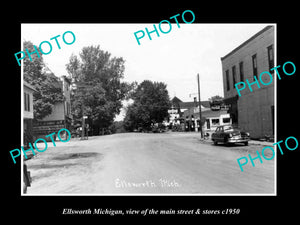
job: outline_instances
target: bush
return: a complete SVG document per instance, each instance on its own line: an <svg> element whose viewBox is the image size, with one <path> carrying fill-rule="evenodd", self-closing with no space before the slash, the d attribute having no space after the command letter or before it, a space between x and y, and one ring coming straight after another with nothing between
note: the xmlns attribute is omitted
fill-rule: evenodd
<svg viewBox="0 0 300 225"><path fill-rule="evenodd" d="M172 131L174 132L178 131L176 132L180 132L183 131L181 125L180 124L176 124L172 126Z"/></svg>

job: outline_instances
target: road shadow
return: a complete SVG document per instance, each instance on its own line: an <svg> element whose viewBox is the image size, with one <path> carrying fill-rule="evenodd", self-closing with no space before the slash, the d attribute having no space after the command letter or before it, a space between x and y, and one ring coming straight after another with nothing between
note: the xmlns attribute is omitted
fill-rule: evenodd
<svg viewBox="0 0 300 225"><path fill-rule="evenodd" d="M221 146L233 148L232 147L234 148L239 147L246 147L248 146L243 143L226 143L228 144L224 143L219 143L216 145L213 143L211 143L211 145L216 146Z"/></svg>
<svg viewBox="0 0 300 225"><path fill-rule="evenodd" d="M73 166L77 165L76 163L72 163L58 164L47 164L43 163L43 164L30 165L29 169L47 169L60 168Z"/></svg>
<svg viewBox="0 0 300 225"><path fill-rule="evenodd" d="M60 154L52 158L52 160L63 160L76 159L81 158L98 157L102 155L102 154L94 152L84 152L80 153L70 153Z"/></svg>

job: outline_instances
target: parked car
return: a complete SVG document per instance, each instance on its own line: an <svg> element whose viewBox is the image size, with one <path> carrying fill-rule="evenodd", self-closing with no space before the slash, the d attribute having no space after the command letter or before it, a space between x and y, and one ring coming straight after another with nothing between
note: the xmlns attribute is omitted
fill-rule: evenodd
<svg viewBox="0 0 300 225"><path fill-rule="evenodd" d="M163 124L161 123L157 123L159 124L156 124L152 126L151 127L152 132L155 133L161 133L165 132L166 128L167 127Z"/></svg>
<svg viewBox="0 0 300 225"><path fill-rule="evenodd" d="M230 125L225 125L221 126L218 126L215 132L213 133L211 138L215 145L219 144L217 143L219 142L223 142L224 144L235 143L243 143L246 145L248 145L248 141L250 140L250 134L247 132L241 131L241 130Z"/></svg>

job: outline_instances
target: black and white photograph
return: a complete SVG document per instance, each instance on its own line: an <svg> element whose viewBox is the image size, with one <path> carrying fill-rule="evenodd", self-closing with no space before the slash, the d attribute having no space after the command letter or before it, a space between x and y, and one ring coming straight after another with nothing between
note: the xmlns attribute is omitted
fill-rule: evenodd
<svg viewBox="0 0 300 225"><path fill-rule="evenodd" d="M176 17L156 23L21 23L21 50L14 56L21 69L21 138L22 148L11 152L11 164L19 157L22 163L20 187L21 196L103 196L177 196L275 196L277 192L277 168L275 148L277 107L276 102L276 92L278 77L293 74L294 62L280 62L281 68L277 62L277 23L192 23L195 15L190 9ZM292 149L295 144L291 138L287 145Z"/></svg>
<svg viewBox="0 0 300 225"><path fill-rule="evenodd" d="M130 223L137 219L170 223L174 221L188 223L190 219L199 223L210 224L220 219L223 224L232 221L262 223L282 219L290 221L299 214L298 199L299 135L298 88L299 80L297 76L298 56L296 3L284 2L197 2L194 6L175 3L166 4L149 2L103 4L103 2L87 2L43 3L23 2L3 7L2 19L4 40L3 44L2 105L2 177L4 216L5 221L35 224L40 222L98 224L120 218L122 224L128 219Z"/></svg>

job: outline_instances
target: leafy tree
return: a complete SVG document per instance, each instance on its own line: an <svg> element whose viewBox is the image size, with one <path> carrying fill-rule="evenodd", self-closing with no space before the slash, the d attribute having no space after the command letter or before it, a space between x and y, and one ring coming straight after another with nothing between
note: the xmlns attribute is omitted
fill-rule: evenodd
<svg viewBox="0 0 300 225"><path fill-rule="evenodd" d="M124 119L124 126L126 130L131 131L140 127L144 129L149 130L153 124L157 123L161 123L164 119L168 117L168 110L171 105L167 89L165 84L161 82L154 82L146 80L139 84L131 96L134 101L132 105L128 106L125 118Z"/></svg>
<svg viewBox="0 0 300 225"><path fill-rule="evenodd" d="M33 93L34 100L33 98L34 119L41 119L52 113L52 109L55 103L62 102L64 98L61 87L60 87L58 78L54 76L54 74L48 71L44 63L42 54L38 48L39 56L36 53L31 55L32 61L30 61L29 57L24 57L24 70L23 72L24 76L24 80L33 86L37 91ZM25 41L23 44L23 48L31 52L35 51L33 44L29 41Z"/></svg>
<svg viewBox="0 0 300 225"><path fill-rule="evenodd" d="M222 101L223 99L224 98L218 95L216 95L211 97L208 99L211 103L212 102L217 101L215 102L219 101Z"/></svg>
<svg viewBox="0 0 300 225"><path fill-rule="evenodd" d="M80 121L83 114L89 117L94 134L99 134L102 129L107 129L112 124L115 117L120 111L122 105L121 101L125 99L132 87L132 85L122 81L125 68L124 64L125 62L122 57L117 58L115 57L111 57L111 54L106 51L101 50L99 45L97 46L92 46L84 47L79 54L79 57L72 55L69 60L69 62L66 66L67 71L72 77L73 82L76 84L77 88L72 95L72 112L75 120Z"/></svg>
<svg viewBox="0 0 300 225"><path fill-rule="evenodd" d="M124 128L124 126L123 121L114 121L113 123L109 128L109 130L113 133L121 133L126 132Z"/></svg>

